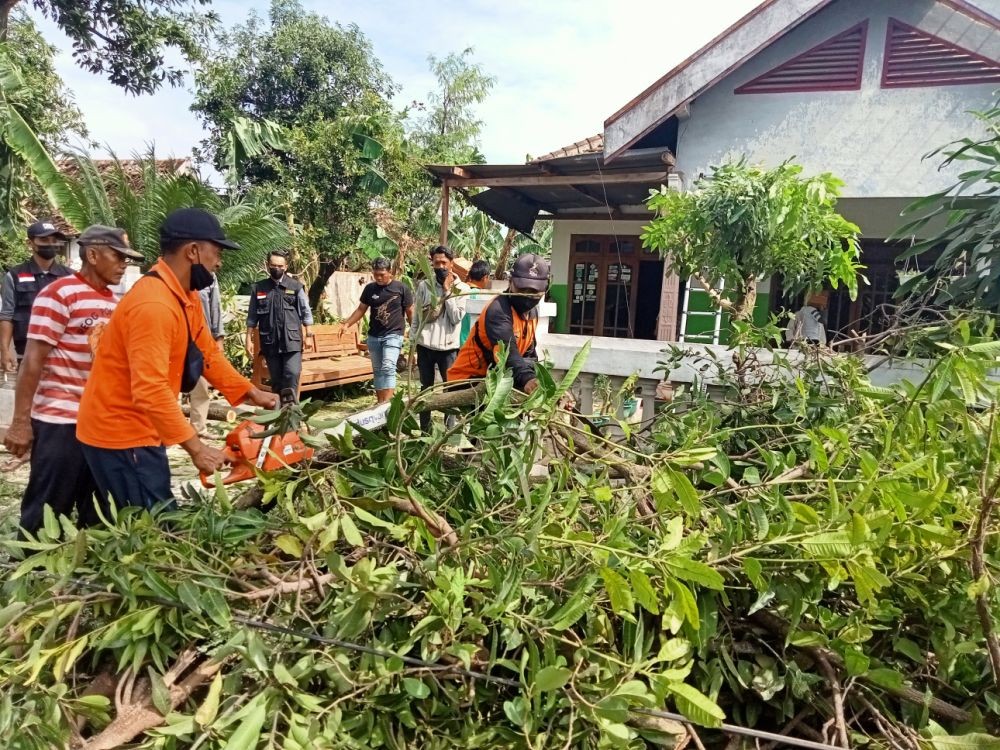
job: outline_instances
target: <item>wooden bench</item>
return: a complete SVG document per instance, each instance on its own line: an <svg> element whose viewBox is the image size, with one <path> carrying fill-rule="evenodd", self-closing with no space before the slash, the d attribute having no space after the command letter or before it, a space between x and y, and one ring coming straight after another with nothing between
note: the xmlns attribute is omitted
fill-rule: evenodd
<svg viewBox="0 0 1000 750"><path fill-rule="evenodd" d="M346 329L338 325L317 325L311 327L311 332L304 345L302 368L299 387L299 396L303 392L327 387L371 380L373 376L371 361L364 353L367 349L360 343L358 326ZM252 333L255 355L251 381L258 387L269 390L269 378L265 359L260 352L258 329L254 329Z"/></svg>

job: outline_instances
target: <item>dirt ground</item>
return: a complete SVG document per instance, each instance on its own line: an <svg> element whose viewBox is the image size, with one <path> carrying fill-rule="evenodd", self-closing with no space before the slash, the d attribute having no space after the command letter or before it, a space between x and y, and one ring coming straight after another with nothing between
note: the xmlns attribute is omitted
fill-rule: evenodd
<svg viewBox="0 0 1000 750"><path fill-rule="evenodd" d="M0 447L0 538L10 538L18 521L20 500L29 477L29 463L24 463L12 469L13 458ZM340 418L374 405L375 401L371 383L366 383L314 392L306 395L314 400L322 400L325 404L315 418L325 420ZM182 485L193 484L200 488L197 471L183 449L173 445L168 451L175 497L182 498ZM214 421L210 421L208 428L213 437L212 444L221 447L225 436L235 424Z"/></svg>

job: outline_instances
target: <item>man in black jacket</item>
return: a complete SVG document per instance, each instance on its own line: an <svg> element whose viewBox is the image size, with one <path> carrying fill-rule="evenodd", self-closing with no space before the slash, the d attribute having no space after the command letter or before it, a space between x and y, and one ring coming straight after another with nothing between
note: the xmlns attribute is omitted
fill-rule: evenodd
<svg viewBox="0 0 1000 750"><path fill-rule="evenodd" d="M27 228L28 242L32 252L31 259L10 269L4 277L0 291L0 367L4 371L13 372L24 353L32 305L38 293L53 280L72 274L71 270L55 259L57 255L65 252L68 239L51 221L37 221ZM12 341L16 352L16 361L11 350Z"/></svg>
<svg viewBox="0 0 1000 750"><path fill-rule="evenodd" d="M287 276L287 261L283 253L273 252L268 256L267 269L269 278L256 282L252 287L247 319L247 326L245 346L252 359L255 355L252 339L252 329L258 328L260 343L260 352L265 358L270 378L271 392L278 393L291 388L297 396L302 364L302 349L313 319L303 284Z"/></svg>

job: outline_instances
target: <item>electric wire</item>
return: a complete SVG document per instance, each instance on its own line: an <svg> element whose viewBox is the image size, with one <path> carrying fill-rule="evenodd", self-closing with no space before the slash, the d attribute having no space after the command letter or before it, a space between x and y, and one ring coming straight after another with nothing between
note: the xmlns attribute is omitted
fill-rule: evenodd
<svg viewBox="0 0 1000 750"><path fill-rule="evenodd" d="M393 652L276 624L234 613L231 617L233 621L253 629L315 642L386 659L398 659L404 664L433 672L459 675L473 679L522 690L526 687L518 680L488 674L455 665L435 663L413 657L403 656ZM716 728L724 732L812 750L844 750L837 746L722 722ZM58 575L42 571L33 571L33 575L50 578L65 583L73 583L87 589L109 593L104 586L72 576ZM689 725L690 719L677 713L656 709L629 707L630 712L658 718L662 718ZM192 608L181 602L153 595L142 598L182 612L195 613ZM17 566L10 563L0 563L0 567L15 571Z"/></svg>

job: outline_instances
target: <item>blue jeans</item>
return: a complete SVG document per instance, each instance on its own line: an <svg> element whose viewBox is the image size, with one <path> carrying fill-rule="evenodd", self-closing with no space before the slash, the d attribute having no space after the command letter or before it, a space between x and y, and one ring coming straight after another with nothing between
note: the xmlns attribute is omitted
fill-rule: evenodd
<svg viewBox="0 0 1000 750"><path fill-rule="evenodd" d="M374 386L376 390L392 389L396 388L396 377L397 363L402 346L403 338L402 334L390 334L385 336L368 336L367 341L374 374Z"/></svg>

